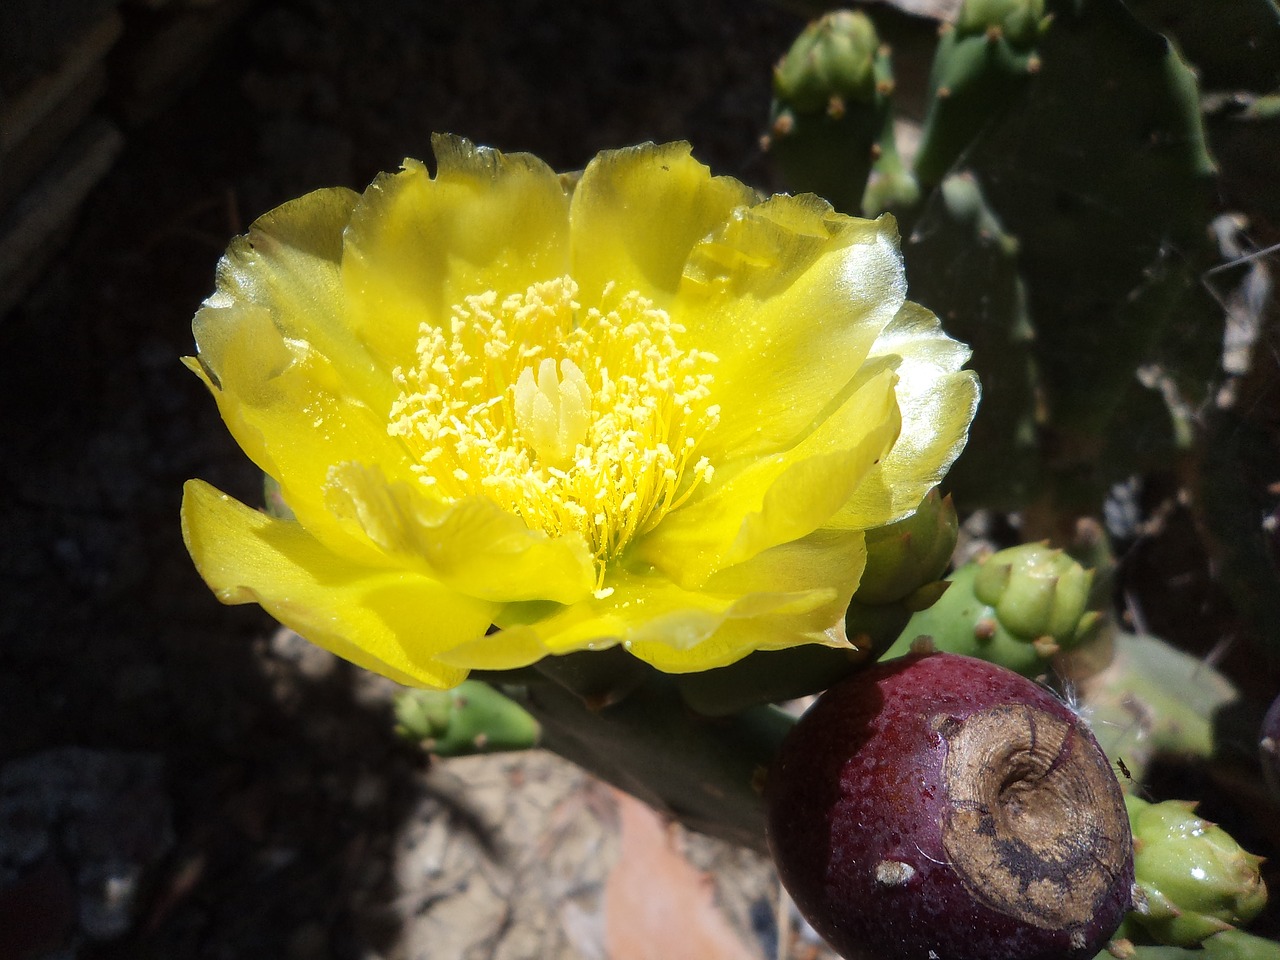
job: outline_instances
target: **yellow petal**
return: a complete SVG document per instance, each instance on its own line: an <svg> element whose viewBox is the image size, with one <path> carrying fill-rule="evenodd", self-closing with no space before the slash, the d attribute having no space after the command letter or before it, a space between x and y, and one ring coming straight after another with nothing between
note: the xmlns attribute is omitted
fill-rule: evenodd
<svg viewBox="0 0 1280 960"><path fill-rule="evenodd" d="M456 137L434 136L432 141L438 167L434 179L420 161L406 159L401 172L379 176L360 198L347 233L342 266L343 277L352 305L351 322L358 336L390 367L414 364L421 323L440 325L448 323L451 308L470 296L493 290L502 297L569 272L568 200L557 176L537 158L526 154L503 154Z"/></svg>
<svg viewBox="0 0 1280 960"><path fill-rule="evenodd" d="M573 193L571 210L573 275L580 286L580 299L585 305L602 301L604 288L612 282L623 292L635 290L665 308L678 287L687 258L694 244L721 225L735 207L754 201L751 190L732 178L711 176L709 169L692 158L689 143L649 144L601 153L589 163Z"/></svg>
<svg viewBox="0 0 1280 960"><path fill-rule="evenodd" d="M703 590L688 591L658 575L640 576L621 573L610 581L610 590L590 600L564 608L533 624L518 624L442 653L444 661L484 669L510 669L536 662L544 656L622 645L632 654L667 672L686 672L726 665L757 649L780 649L811 642L832 643L866 558L862 534L823 532L765 551L748 562L717 574Z"/></svg>
<svg viewBox="0 0 1280 960"><path fill-rule="evenodd" d="M593 602L598 616L590 621L575 609L535 626L551 653L604 646L612 638L635 656L666 672L686 672L710 669L732 663L763 645L775 649L823 640L822 632L841 619L851 590L835 585L830 577L790 589L762 585L762 589L742 595L716 593L708 590L688 591L658 577L618 578L613 596Z"/></svg>
<svg viewBox="0 0 1280 960"><path fill-rule="evenodd" d="M634 543L634 556L657 567L678 584L692 588L706 582L713 572L746 561L765 549L800 538L821 527L848 501L862 480L891 447L898 434L899 420L893 388L895 377L891 370L864 367L856 390L814 430L791 449L750 462L728 477L718 472L713 483L699 487L688 503L665 517L653 531Z"/></svg>
<svg viewBox="0 0 1280 960"><path fill-rule="evenodd" d="M387 553L466 595L496 602L541 600L570 604L590 596L597 581L592 556L583 538L573 536L550 538L543 532L529 529L521 519L502 510L493 502L476 496L449 503L430 499L415 481L388 483L377 468L345 463L331 471L328 499L336 514L350 517Z"/></svg>
<svg viewBox="0 0 1280 960"><path fill-rule="evenodd" d="M526 625L519 625L481 637L470 639L441 654L442 662L468 670L512 670L528 666L544 658L549 652L536 630Z"/></svg>
<svg viewBox="0 0 1280 960"><path fill-rule="evenodd" d="M963 448L979 399L979 385L974 372L959 370L969 357L969 348L945 335L935 315L917 304L907 303L873 348L872 359L891 360L898 375L897 393L903 428L893 448L859 486L832 525L866 530L907 516L931 488L940 482Z"/></svg>
<svg viewBox="0 0 1280 960"><path fill-rule="evenodd" d="M334 555L297 522L274 519L252 510L201 481L189 481L184 489L182 516L184 539L200 574L223 603L254 603L311 641L352 662L403 683L448 688L464 680L466 670L440 662L436 654L484 633L497 608L492 604L462 597L436 581L400 568L363 566Z"/></svg>
<svg viewBox="0 0 1280 960"><path fill-rule="evenodd" d="M256 220L245 235L233 239L218 266L216 291L205 303L213 308L252 304L267 310L283 339L306 344L336 364L345 389L360 392L368 402L378 405L394 395L388 369L376 363L354 335L347 321L346 299L340 275L343 234L360 195L343 187L315 191L278 207Z"/></svg>
<svg viewBox="0 0 1280 960"><path fill-rule="evenodd" d="M865 537L861 531L841 531L819 530L805 537L775 546L758 554L745 562L719 571L707 580L706 589L712 592L739 594L812 590L826 585L840 592L847 590L850 599L865 567L866 557ZM838 608L841 615L848 604L847 598Z"/></svg>
<svg viewBox="0 0 1280 960"><path fill-rule="evenodd" d="M721 422L700 448L717 465L727 457L752 457L790 446L847 387L883 329L890 323L904 301L906 288L895 220L886 216L874 221L835 215L827 203L812 196L776 197L751 208L739 208L718 232L695 246L672 313L687 329L690 342L720 358L714 369Z"/></svg>
<svg viewBox="0 0 1280 960"><path fill-rule="evenodd" d="M322 501L322 484L329 468L337 459L357 459L382 463L389 472L407 471L409 463L398 443L386 435L387 416L397 393L388 369L376 362L351 331L347 319L347 303L339 272L343 234L357 195L347 190L321 190L283 205L255 221L246 235L233 240L218 269L217 289L192 321L199 356L187 363L208 385L233 436L259 467L279 481L286 501L311 530L335 544L350 538L329 522Z"/></svg>
<svg viewBox="0 0 1280 960"><path fill-rule="evenodd" d="M387 434L389 400L384 408L373 408L356 390L348 389L337 364L304 341L285 339L276 321L277 314L255 303L239 303L226 307L204 306L192 322L200 352L192 366L205 380L232 435L253 461L279 482L286 503L311 532L333 547L357 557L372 558L370 547L354 530L341 527L324 502L324 488L330 468L339 461L378 463L390 476L409 476L412 463L401 443Z"/></svg>

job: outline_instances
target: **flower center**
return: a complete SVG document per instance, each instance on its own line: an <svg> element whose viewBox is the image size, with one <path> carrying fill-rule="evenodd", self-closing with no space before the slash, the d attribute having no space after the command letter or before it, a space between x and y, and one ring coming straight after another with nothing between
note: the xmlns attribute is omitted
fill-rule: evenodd
<svg viewBox="0 0 1280 960"><path fill-rule="evenodd" d="M446 500L483 495L552 537L578 533L593 549L601 586L605 567L633 538L649 529L713 475L707 457L694 459L699 440L718 422L718 407L709 404L715 355L677 345L684 328L636 292L619 295L609 284L598 307L580 308L575 282L564 276L500 300L491 290L454 307L448 329L422 324L416 368L393 371L402 392L390 411L390 434L401 437L412 452L420 481Z"/></svg>

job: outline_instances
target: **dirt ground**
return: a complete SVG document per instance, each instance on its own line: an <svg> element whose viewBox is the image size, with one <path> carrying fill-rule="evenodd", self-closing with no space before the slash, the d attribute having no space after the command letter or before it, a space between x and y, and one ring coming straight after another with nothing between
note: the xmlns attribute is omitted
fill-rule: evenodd
<svg viewBox="0 0 1280 960"><path fill-rule="evenodd" d="M189 323L228 239L272 206L323 185L362 186L406 156L425 156L431 131L451 131L506 150L531 150L559 169L580 168L599 148L687 137L704 163L763 187L773 186L758 143L769 100L769 68L804 22L778 5L720 0L601 4L580 0L260 0L234 28L198 79L152 122L132 131L114 169L89 200L75 238L24 302L0 322L0 532L0 817L0 919L22 918L7 934L18 956L84 960L520 958L765 960L777 954L779 897L773 869L756 855L667 829L649 814L562 761L541 752L433 763L393 734L390 684L351 668L276 627L258 608L221 608L193 572L176 522L183 480L196 476L253 503L261 480L227 435L205 390L177 361L192 349ZM1204 583L1204 556L1179 553L1184 536L1152 559L1162 578L1186 574L1173 604L1152 607L1157 627L1222 602ZM800 941L786 956L817 956L818 946Z"/></svg>

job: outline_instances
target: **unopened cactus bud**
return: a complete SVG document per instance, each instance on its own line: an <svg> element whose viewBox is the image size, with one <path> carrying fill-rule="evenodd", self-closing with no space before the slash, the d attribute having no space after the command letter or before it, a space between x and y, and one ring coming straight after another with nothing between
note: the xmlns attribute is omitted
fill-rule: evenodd
<svg viewBox="0 0 1280 960"><path fill-rule="evenodd" d="M989 35L994 30L998 30L1002 36L1017 46L1028 46L1038 39L1045 27L1045 0L966 0L960 11L956 21L956 28L962 35L979 34Z"/></svg>
<svg viewBox="0 0 1280 960"><path fill-rule="evenodd" d="M875 92L874 62L880 45L874 26L864 13L839 10L827 14L807 26L775 68L773 85L775 96L796 110L810 114L828 109L833 97L848 101L870 102Z"/></svg>
<svg viewBox="0 0 1280 960"><path fill-rule="evenodd" d="M1266 905L1266 889L1259 870L1261 857L1245 852L1225 830L1196 816L1193 802L1169 801L1153 804L1131 795L1126 798L1135 845L1135 881L1139 891L1133 917L1156 942L1177 946L1195 946L1211 936L1251 921Z"/></svg>
<svg viewBox="0 0 1280 960"><path fill-rule="evenodd" d="M407 691L396 698L394 706L398 734L421 743L426 750L441 756L453 756L530 748L538 742L540 731L537 721L521 707L482 681L468 680L448 691L425 689Z"/></svg>
<svg viewBox="0 0 1280 960"><path fill-rule="evenodd" d="M979 568L973 586L975 597L994 608L1000 626L1018 638L1039 645L1050 652L1073 645L1092 629L1099 616L1087 610L1093 575L1063 551L1040 544L1025 544L993 554Z"/></svg>
<svg viewBox="0 0 1280 960"><path fill-rule="evenodd" d="M966 565L949 577L950 587L935 605L915 615L885 656L904 655L917 635L930 635L938 649L980 657L1029 676L1044 672L1051 657L1092 638L1100 622L1099 613L1087 609L1093 575L1065 553L1042 544L1024 544L998 552L985 560Z"/></svg>
<svg viewBox="0 0 1280 960"><path fill-rule="evenodd" d="M844 212L858 214L873 162L882 154L884 137L893 133L888 99L894 86L887 48L881 45L871 20L861 12L842 10L829 13L807 26L774 70L774 96L769 131L764 140L792 190L815 192Z"/></svg>

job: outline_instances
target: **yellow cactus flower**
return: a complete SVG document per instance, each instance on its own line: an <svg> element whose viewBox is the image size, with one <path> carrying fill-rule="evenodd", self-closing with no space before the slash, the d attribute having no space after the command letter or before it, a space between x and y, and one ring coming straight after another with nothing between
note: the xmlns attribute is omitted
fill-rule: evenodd
<svg viewBox="0 0 1280 960"><path fill-rule="evenodd" d="M813 642L843 645L842 615L865 564L864 530L908 516L960 451L978 398L965 347L944 336L932 314L907 301L895 222L844 217L813 196L766 198L694 161L687 144L647 145L600 154L573 185L531 155L499 153L453 137L436 137L436 175L412 159L359 194L343 189L319 190L268 213L232 243L219 265L216 288L192 322L198 355L186 363L206 383L236 441L278 485L293 519L265 516L196 479L186 485L182 513L185 541L201 575L224 603L257 603L283 623L341 656L406 684L452 687L472 669L514 669L549 655L618 645L664 672L721 667L751 652Z"/></svg>

